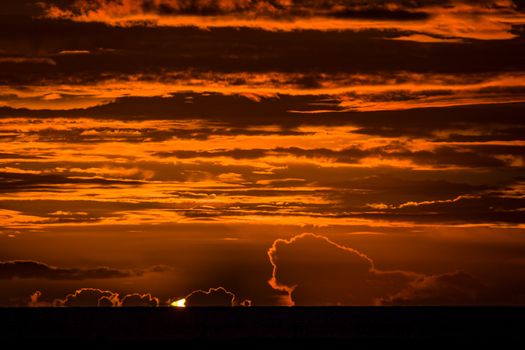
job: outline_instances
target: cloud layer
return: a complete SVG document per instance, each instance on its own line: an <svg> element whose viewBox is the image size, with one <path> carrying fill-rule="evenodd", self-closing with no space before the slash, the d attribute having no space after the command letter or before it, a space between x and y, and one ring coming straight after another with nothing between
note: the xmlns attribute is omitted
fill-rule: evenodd
<svg viewBox="0 0 525 350"><path fill-rule="evenodd" d="M114 25L127 25L139 23L147 23L165 26L197 25L202 27L225 26L246 26L270 29L288 30L293 29L348 29L353 30L398 28L407 31L424 33L432 37L445 38L453 37L486 39L511 38L512 24L523 24L522 6L519 1L483 1L479 2L459 0L449 1L350 1L322 0L301 2L291 1L233 1L229 0L207 1L164 0L160 1L128 0L116 2L109 0L87 1L79 0L67 5L48 5L46 9L47 16L54 18L63 18L89 22L91 21L108 23ZM409 40L417 40L418 36L404 36Z"/></svg>
<svg viewBox="0 0 525 350"><path fill-rule="evenodd" d="M40 305L65 304L98 306L157 305L174 296L186 297L188 305L325 305L522 304L525 289L522 285L525 215L525 6L522 0L383 0L93 0L8 0L0 5L0 286L0 305L27 305Z"/></svg>

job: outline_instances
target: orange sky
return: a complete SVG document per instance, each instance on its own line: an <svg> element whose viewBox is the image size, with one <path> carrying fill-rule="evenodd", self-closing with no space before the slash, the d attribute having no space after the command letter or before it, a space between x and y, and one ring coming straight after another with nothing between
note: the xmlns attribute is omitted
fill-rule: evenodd
<svg viewBox="0 0 525 350"><path fill-rule="evenodd" d="M23 1L3 2L0 18L0 306L165 306L184 298L186 305L523 305L525 301L525 178L525 30L525 6L522 1L492 0L405 1L401 0L226 1L130 0Z"/></svg>

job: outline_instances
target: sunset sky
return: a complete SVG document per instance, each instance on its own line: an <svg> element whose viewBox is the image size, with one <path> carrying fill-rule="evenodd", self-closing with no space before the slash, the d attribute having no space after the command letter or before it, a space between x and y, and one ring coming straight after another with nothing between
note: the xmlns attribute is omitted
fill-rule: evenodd
<svg viewBox="0 0 525 350"><path fill-rule="evenodd" d="M0 7L0 306L166 306L185 298L185 305L275 306L279 305L525 305L525 0L4 0Z"/></svg>

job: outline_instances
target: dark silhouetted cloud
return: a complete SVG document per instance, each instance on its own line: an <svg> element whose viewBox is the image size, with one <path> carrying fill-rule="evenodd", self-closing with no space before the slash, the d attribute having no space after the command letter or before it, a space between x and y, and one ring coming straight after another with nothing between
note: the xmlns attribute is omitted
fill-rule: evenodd
<svg viewBox="0 0 525 350"><path fill-rule="evenodd" d="M0 192L12 192L30 190L52 190L53 186L68 184L91 184L103 186L104 185L114 185L137 184L141 183L137 181L117 180L111 180L100 178L77 178L69 177L58 174L45 174L0 172L0 177L3 181L0 184Z"/></svg>
<svg viewBox="0 0 525 350"><path fill-rule="evenodd" d="M288 305L393 305L430 306L509 305L520 305L524 303L520 296L523 295L523 284L515 278L521 265L512 266L508 264L500 279L492 277L486 280L480 279L471 273L460 270L435 274L426 274L402 271L379 270L369 257L354 249L336 243L324 236L310 233L304 233L288 239L276 239L268 251L269 261L273 268L272 277L268 282L274 290L286 293L284 303Z"/></svg>
<svg viewBox="0 0 525 350"><path fill-rule="evenodd" d="M370 305L377 304L382 297L404 289L410 282L419 276L414 273L403 271L383 271L375 267L371 259L359 251L338 244L323 236L309 233L293 236L290 240L280 239L276 240L268 251L268 256L273 268L272 277L269 281L270 286L276 290L288 293L287 305Z"/></svg>
<svg viewBox="0 0 525 350"><path fill-rule="evenodd" d="M54 301L55 306L74 307L110 307L119 306L119 298L118 294L107 290L103 290L94 288L84 288L76 290L73 294L68 294L64 299L58 299Z"/></svg>
<svg viewBox="0 0 525 350"><path fill-rule="evenodd" d="M22 279L39 278L57 280L73 280L96 279L105 279L122 278L140 275L141 271L120 270L107 267L89 268L61 268L48 265L40 262L23 260L0 262L0 279L13 279L18 278Z"/></svg>
<svg viewBox="0 0 525 350"><path fill-rule="evenodd" d="M56 306L71 307L156 307L160 304L158 298L148 293L143 294L137 293L127 294L122 297L117 293L107 290L103 290L96 288L80 288L73 293L66 295L65 299L57 299L52 303ZM43 293L37 292L31 296L31 300L29 306L33 306L33 300L38 301Z"/></svg>
<svg viewBox="0 0 525 350"><path fill-rule="evenodd" d="M206 291L204 290L197 290L192 292L185 297L185 307L194 307L217 306L234 306L235 300L235 294L234 294L223 287L219 287L215 288L211 288Z"/></svg>
<svg viewBox="0 0 525 350"><path fill-rule="evenodd" d="M132 294L128 294L123 297L120 302L120 306L125 307L152 307L159 306L160 303L158 298L153 296L149 293L145 294L134 293Z"/></svg>
<svg viewBox="0 0 525 350"><path fill-rule="evenodd" d="M450 305L478 305L483 303L482 298L486 288L480 281L468 274L462 271L423 277L411 283L409 287L383 301L382 304L387 305L410 305L427 306L431 305L435 306Z"/></svg>

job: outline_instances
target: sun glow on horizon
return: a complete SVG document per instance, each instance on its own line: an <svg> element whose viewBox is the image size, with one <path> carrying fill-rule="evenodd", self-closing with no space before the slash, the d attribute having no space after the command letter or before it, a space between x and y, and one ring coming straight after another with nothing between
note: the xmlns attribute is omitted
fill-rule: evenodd
<svg viewBox="0 0 525 350"><path fill-rule="evenodd" d="M186 300L187 299L183 298L172 302L170 305L174 307L181 308L182 308L186 307L185 302L186 304Z"/></svg>

